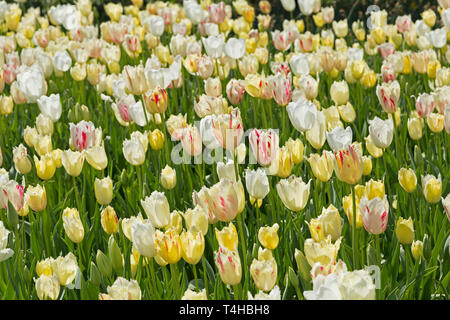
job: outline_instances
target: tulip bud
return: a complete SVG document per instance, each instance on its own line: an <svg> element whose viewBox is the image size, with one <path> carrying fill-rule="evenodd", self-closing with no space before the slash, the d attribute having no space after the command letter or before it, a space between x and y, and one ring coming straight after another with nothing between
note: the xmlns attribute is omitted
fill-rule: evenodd
<svg viewBox="0 0 450 320"><path fill-rule="evenodd" d="M163 146L165 138L164 134L158 129L156 129L154 130L149 132L149 136L148 138L150 145L153 150L161 150Z"/></svg>
<svg viewBox="0 0 450 320"><path fill-rule="evenodd" d="M414 229L413 222L411 218L407 219L407 220L400 217L397 222L396 227L396 234L397 238L400 243L405 245L410 244L413 242L414 238Z"/></svg>
<svg viewBox="0 0 450 320"><path fill-rule="evenodd" d="M296 165L300 163L303 159L304 153L304 145L302 141L298 138L294 140L291 138L289 138L285 145L291 154L292 156L293 163Z"/></svg>
<svg viewBox="0 0 450 320"><path fill-rule="evenodd" d="M118 219L115 211L113 207L109 206L106 207L106 208L102 210L101 215L101 224L104 231L108 234L113 234L117 232L118 232L119 227L118 223Z"/></svg>
<svg viewBox="0 0 450 320"><path fill-rule="evenodd" d="M165 231L169 231L167 230L172 229L174 230L176 234L180 234L183 228L181 212L175 210L170 213L169 222L164 228Z"/></svg>
<svg viewBox="0 0 450 320"><path fill-rule="evenodd" d="M89 278L90 282L96 286L99 286L101 281L101 275L99 270L93 261L91 261L90 266L90 276Z"/></svg>
<svg viewBox="0 0 450 320"><path fill-rule="evenodd" d="M32 167L32 166L27 154L28 153L26 147L21 144L18 146L13 148L13 158L15 169L19 172L24 175L30 172ZM1 166L1 162L0 160L0 164ZM1 149L0 152L1 154Z"/></svg>
<svg viewBox="0 0 450 320"><path fill-rule="evenodd" d="M277 265L275 260L270 250L260 248L258 252L258 259L253 259L252 263L250 267L250 271L256 287L260 290L265 291L270 291L275 286L277 277Z"/></svg>
<svg viewBox="0 0 450 320"><path fill-rule="evenodd" d="M123 257L119 247L116 242L113 236L114 235L111 235L108 242L108 253L110 261L111 261L112 267L116 273L117 274L122 274L123 270Z"/></svg>
<svg viewBox="0 0 450 320"><path fill-rule="evenodd" d="M166 166L161 172L161 184L165 189L169 190L173 189L176 185L176 171L169 166L167 164Z"/></svg>
<svg viewBox="0 0 450 320"><path fill-rule="evenodd" d="M431 242L430 238L429 238L428 234L425 234L423 240L423 254L425 259L428 260L431 258L432 251Z"/></svg>
<svg viewBox="0 0 450 320"><path fill-rule="evenodd" d="M331 97L337 106L343 105L347 103L349 98L349 88L347 82L343 81L337 81L339 82L335 82L331 85L330 92Z"/></svg>
<svg viewBox="0 0 450 320"><path fill-rule="evenodd" d="M233 251L237 250L238 242L238 236L237 231L233 223L230 222L228 226L224 227L220 232L216 227L215 230L215 235L220 247L223 247L231 251Z"/></svg>
<svg viewBox="0 0 450 320"><path fill-rule="evenodd" d="M0 99L0 115L7 115L12 113L14 105L13 100L11 96L1 96Z"/></svg>
<svg viewBox="0 0 450 320"><path fill-rule="evenodd" d="M298 270L300 274L300 275L305 282L309 282L311 279L310 273L311 267L307 260L305 256L300 250L296 249L295 250L295 258L297 265Z"/></svg>
<svg viewBox="0 0 450 320"><path fill-rule="evenodd" d="M36 119L36 127L39 134L44 135L52 135L54 130L53 121L48 117L41 113L41 114L38 115Z"/></svg>
<svg viewBox="0 0 450 320"><path fill-rule="evenodd" d="M413 241L411 245L411 252L415 260L418 260L420 256L421 257L424 258L423 253L423 242L419 240L415 241Z"/></svg>
<svg viewBox="0 0 450 320"><path fill-rule="evenodd" d="M112 201L113 193L113 185L112 181L110 177L106 177L102 179L100 179L96 178L94 184L94 189L95 195L97 202L101 205L107 205Z"/></svg>
<svg viewBox="0 0 450 320"><path fill-rule="evenodd" d="M187 209L183 216L185 221L186 227L188 231L194 228L201 231L204 236L208 231L209 220L208 213L199 205L198 205L193 209Z"/></svg>

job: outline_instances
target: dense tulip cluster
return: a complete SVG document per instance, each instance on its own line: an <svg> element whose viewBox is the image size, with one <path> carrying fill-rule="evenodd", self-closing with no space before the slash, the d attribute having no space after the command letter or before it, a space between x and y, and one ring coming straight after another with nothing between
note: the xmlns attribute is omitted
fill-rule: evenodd
<svg viewBox="0 0 450 320"><path fill-rule="evenodd" d="M105 21L96 21L91 0L78 0L75 4L53 5L47 12L0 0L0 296L7 299L202 299L448 299L450 261L450 2L440 0L437 12L427 7L414 22L410 15L394 16L379 8L367 11L365 20L349 21L319 0L281 0L282 10L291 20L272 14L271 1L236 1L185 0L181 3L135 0L128 4L104 3Z"/></svg>

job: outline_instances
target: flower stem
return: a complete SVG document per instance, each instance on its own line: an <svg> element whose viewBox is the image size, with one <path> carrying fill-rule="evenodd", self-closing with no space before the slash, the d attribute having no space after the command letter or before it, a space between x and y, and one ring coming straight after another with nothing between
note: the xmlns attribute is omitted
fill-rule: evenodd
<svg viewBox="0 0 450 320"><path fill-rule="evenodd" d="M353 260L353 269L356 270L358 265L357 260L357 249L356 228L356 210L355 189L355 185L352 185L352 235L352 240Z"/></svg>

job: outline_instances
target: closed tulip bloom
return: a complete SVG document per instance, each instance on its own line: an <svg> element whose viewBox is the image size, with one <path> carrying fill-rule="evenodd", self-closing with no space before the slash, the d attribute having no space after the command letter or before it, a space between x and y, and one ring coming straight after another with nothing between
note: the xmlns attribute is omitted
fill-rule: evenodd
<svg viewBox="0 0 450 320"><path fill-rule="evenodd" d="M285 51L289 49L291 45L291 43L289 40L288 32L276 30L272 32L272 40L275 48L280 51Z"/></svg>
<svg viewBox="0 0 450 320"><path fill-rule="evenodd" d="M395 230L398 241L402 244L407 245L412 243L414 239L414 230L413 221L410 216L408 219L403 219L401 216L397 221L396 226L396 230Z"/></svg>
<svg viewBox="0 0 450 320"><path fill-rule="evenodd" d="M182 250L180 237L177 232L173 229L169 229L164 233L158 230L156 231L155 236L155 242L156 250L157 254L169 264L173 264L178 262L181 258Z"/></svg>
<svg viewBox="0 0 450 320"><path fill-rule="evenodd" d="M294 164L291 153L286 146L284 146L278 149L274 159L268 169L268 175L275 175L281 178L287 178L291 174Z"/></svg>
<svg viewBox="0 0 450 320"><path fill-rule="evenodd" d="M233 150L239 145L241 140L243 136L243 124L239 108L234 108L229 114L215 115L212 116L212 123L214 130L215 135L222 147L228 150Z"/></svg>
<svg viewBox="0 0 450 320"><path fill-rule="evenodd" d="M259 247L258 259L253 259L252 263L250 267L250 272L256 287L260 290L267 292L273 289L276 283L277 275L277 265L275 260L270 250L263 250Z"/></svg>
<svg viewBox="0 0 450 320"><path fill-rule="evenodd" d="M47 180L51 179L54 175L55 174L56 166L54 161L50 154L46 154L39 159L35 156L34 155L34 160L38 177L43 180Z"/></svg>
<svg viewBox="0 0 450 320"><path fill-rule="evenodd" d="M301 76L299 83L300 90L301 88L304 93L306 98L307 99L311 101L317 98L318 94L318 82L312 77L309 74Z"/></svg>
<svg viewBox="0 0 450 320"><path fill-rule="evenodd" d="M205 91L208 96L217 97L221 96L222 92L222 89L220 80L217 76L216 78L209 78L206 80L204 80Z"/></svg>
<svg viewBox="0 0 450 320"><path fill-rule="evenodd" d="M297 212L303 209L306 205L309 197L311 180L306 183L302 181L301 177L296 178L293 174L287 179L282 179L277 185L277 192L284 205L291 211Z"/></svg>
<svg viewBox="0 0 450 320"><path fill-rule="evenodd" d="M174 188L176 184L176 171L172 168L170 166L166 165L166 166L161 172L161 184L165 189L170 190Z"/></svg>
<svg viewBox="0 0 450 320"><path fill-rule="evenodd" d="M188 127L184 128L182 136L181 142L183 149L188 155L193 156L198 156L202 151L202 141L201 136L199 130L196 126L188 125Z"/></svg>
<svg viewBox="0 0 450 320"><path fill-rule="evenodd" d="M386 194L383 198L377 197L370 200L365 196L360 199L359 206L360 207L362 220L366 231L372 234L380 234L384 232L386 228L388 219L389 209L389 205Z"/></svg>
<svg viewBox="0 0 450 320"><path fill-rule="evenodd" d="M208 231L208 227L209 223L208 214L200 205L196 205L194 209L187 209L185 213L183 215L185 221L186 227L188 231L195 228L195 230L197 230L201 231L203 235L206 235Z"/></svg>
<svg viewBox="0 0 450 320"><path fill-rule="evenodd" d="M149 143L152 150L161 150L164 144L165 137L163 132L162 131L158 129L154 129L153 131L149 131L148 138ZM144 151L145 153L145 148Z"/></svg>
<svg viewBox="0 0 450 320"><path fill-rule="evenodd" d="M204 250L205 246L205 242L204 237L201 231L192 231L194 230L186 232L185 230L180 236L181 245L182 251L182 256L184 260L190 264L194 265L198 263L203 255Z"/></svg>
<svg viewBox="0 0 450 320"><path fill-rule="evenodd" d="M77 177L81 172L83 167L85 155L84 154L78 151L73 151L69 149L64 151L63 150L62 159L62 163L66 171L70 176Z"/></svg>
<svg viewBox="0 0 450 320"><path fill-rule="evenodd" d="M3 96L1 97L0 98L0 114L3 115L11 114L13 110L14 104L13 100L11 96Z"/></svg>
<svg viewBox="0 0 450 320"><path fill-rule="evenodd" d="M214 215L219 221L228 222L234 219L238 213L242 212L244 204L245 198L244 200L243 187L241 181L234 182L226 178L224 178L210 188L209 189L206 195L208 203L211 207Z"/></svg>
<svg viewBox="0 0 450 320"><path fill-rule="evenodd" d="M289 61L289 64L294 75L299 76L304 75L308 75L310 71L309 63L308 59L306 55L301 53L299 54L293 55Z"/></svg>
<svg viewBox="0 0 450 320"><path fill-rule="evenodd" d="M145 211L147 216L155 227L159 228L163 228L169 223L170 209L168 201L163 192L153 191L150 196L141 201L141 205L142 205Z"/></svg>
<svg viewBox="0 0 450 320"><path fill-rule="evenodd" d="M182 220L182 212L175 210L171 212L169 218L169 222L164 228L165 231L172 229L178 234L180 234L183 228Z"/></svg>
<svg viewBox="0 0 450 320"><path fill-rule="evenodd" d="M442 190L442 181L441 176L439 173L437 180L435 176L429 174L425 176L422 176L422 187L425 198L427 202L432 203L436 203L440 201L441 200Z"/></svg>
<svg viewBox="0 0 450 320"><path fill-rule="evenodd" d="M450 106L447 106L444 110L444 126L447 133L450 134Z"/></svg>
<svg viewBox="0 0 450 320"><path fill-rule="evenodd" d="M311 129L307 131L306 132L306 137L308 141L314 149L319 150L324 144L326 140L326 119L323 111L318 111L317 114L316 120Z"/></svg>
<svg viewBox="0 0 450 320"><path fill-rule="evenodd" d="M307 158L313 172L314 176L318 179L323 182L327 182L331 177L334 170L333 161L334 157L332 152L324 150L321 156L318 154L310 154L309 158Z"/></svg>
<svg viewBox="0 0 450 320"><path fill-rule="evenodd" d="M281 106L286 106L290 102L292 95L292 85L290 76L286 77L279 72L276 76L272 76L269 78L269 82L275 102Z"/></svg>
<svg viewBox="0 0 450 320"><path fill-rule="evenodd" d="M245 92L245 87L242 81L242 80L231 79L228 83L226 87L226 91L228 99L232 105L236 105L240 103L242 100L243 96Z"/></svg>
<svg viewBox="0 0 450 320"><path fill-rule="evenodd" d="M273 226L265 226L260 228L258 232L258 239L262 246L267 249L269 250L273 250L277 247L279 242L279 238L277 232L279 228L279 226L276 222Z"/></svg>
<svg viewBox="0 0 450 320"><path fill-rule="evenodd" d="M421 139L423 134L424 120L417 115L416 117L414 114L409 118L408 117L407 127L410 138L414 140L419 140Z"/></svg>
<svg viewBox="0 0 450 320"><path fill-rule="evenodd" d="M224 47L224 51L227 56L232 59L239 59L243 57L246 51L246 44L244 39L229 38L227 42Z"/></svg>
<svg viewBox="0 0 450 320"><path fill-rule="evenodd" d="M297 100L299 101L289 103L286 109L288 113L289 118L292 124L298 131L303 132L312 129L316 121L318 112L317 113L317 108L315 104L309 101L304 99Z"/></svg>
<svg viewBox="0 0 450 320"><path fill-rule="evenodd" d="M136 66L130 66L126 65L123 70L122 75L125 80L126 86L129 92L135 95L141 95L148 91L149 87L147 82L144 69L142 65Z"/></svg>
<svg viewBox="0 0 450 320"><path fill-rule="evenodd" d="M152 224L150 220L145 220L137 218L129 221L127 221L127 225L131 225L131 238L134 246L139 253L141 255L148 258L154 257L156 252L155 247L155 229ZM122 225L122 229L124 230L123 226L125 220L123 220Z"/></svg>
<svg viewBox="0 0 450 320"><path fill-rule="evenodd" d="M95 144L96 138L96 130L93 123L89 121L82 120L77 124L70 123L70 142L73 147L79 151L81 151L91 147Z"/></svg>
<svg viewBox="0 0 450 320"><path fill-rule="evenodd" d="M61 103L59 94L52 94L49 96L42 96L38 99L37 100L38 105L41 112L43 114L49 118L54 122L58 121L61 115L62 111Z"/></svg>
<svg viewBox="0 0 450 320"><path fill-rule="evenodd" d="M52 266L53 271L57 278L60 285L65 286L69 285L69 284L73 283L79 268L77 262L75 255L71 251L65 256L60 256L53 261Z"/></svg>
<svg viewBox="0 0 450 320"><path fill-rule="evenodd" d="M263 166L269 166L274 159L279 146L279 138L278 133L271 129L266 130L262 129L255 129L250 132L249 136L249 140L252 151L255 156L258 163Z"/></svg>
<svg viewBox="0 0 450 320"><path fill-rule="evenodd" d="M351 127L346 127L348 128L344 129L340 127L335 127L332 131L328 133L329 132L326 133L327 141L329 145L334 152L338 152L339 150L344 149L349 145L352 143L352 132Z"/></svg>
<svg viewBox="0 0 450 320"><path fill-rule="evenodd" d="M419 96L416 100L416 109L418 113L418 115L422 118L427 118L433 111L435 107L435 103L433 95L425 93L423 93L419 95Z"/></svg>
<svg viewBox="0 0 450 320"><path fill-rule="evenodd" d="M370 136L372 141L376 147L384 149L388 147L391 143L393 138L394 132L394 124L392 118L386 119L388 120L383 120L377 117L376 116L373 120L369 120L369 130Z"/></svg>
<svg viewBox="0 0 450 320"><path fill-rule="evenodd" d="M84 237L84 228L82 223L77 209L71 208L64 209L62 219L65 232L72 242L77 243L81 242Z"/></svg>
<svg viewBox="0 0 450 320"><path fill-rule="evenodd" d="M292 159L294 164L298 164L303 160L304 152L304 145L302 141L298 138L294 140L290 138L286 141L285 145L291 154L292 155Z"/></svg>
<svg viewBox="0 0 450 320"><path fill-rule="evenodd" d="M284 10L289 11L289 12L294 11L294 10L296 6L295 0L281 0L281 4Z"/></svg>
<svg viewBox="0 0 450 320"><path fill-rule="evenodd" d="M246 180L246 187L248 192L250 196L251 202L255 200L261 200L265 198L270 191L269 186L269 182L266 174L264 170L260 168L256 170L251 170L247 169L245 178Z"/></svg>
<svg viewBox="0 0 450 320"><path fill-rule="evenodd" d="M350 123L354 121L356 117L356 114L354 109L352 105L349 101L347 104L343 105L337 107L341 118L344 122Z"/></svg>
<svg viewBox="0 0 450 320"><path fill-rule="evenodd" d="M117 233L119 228L117 215L113 207L109 206L106 207L106 208L102 210L101 215L101 224L103 229L106 233L110 235L111 234Z"/></svg>
<svg viewBox="0 0 450 320"><path fill-rule="evenodd" d="M94 191L97 202L101 205L107 205L112 201L113 193L113 183L110 177L106 177L101 179L95 178L94 185Z"/></svg>
<svg viewBox="0 0 450 320"><path fill-rule="evenodd" d="M323 208L321 215L317 219L325 237L329 235L331 236L331 241L335 241L339 239L341 235L342 229L341 216L340 218L339 212L336 207L331 204L328 208ZM311 225L310 228L311 230Z"/></svg>
<svg viewBox="0 0 450 320"><path fill-rule="evenodd" d="M417 178L413 169L409 168L410 169L401 168L398 173L398 180L403 189L407 192L410 193L414 192L416 188L417 182Z"/></svg>
<svg viewBox="0 0 450 320"><path fill-rule="evenodd" d="M218 250L215 253L215 263L222 281L228 285L236 285L240 283L242 276L242 269L239 255L237 251L231 251L224 247L220 246Z"/></svg>
<svg viewBox="0 0 450 320"><path fill-rule="evenodd" d="M19 172L24 175L30 172L32 167L31 163L28 157L28 153L26 147L21 144L18 146L13 148L13 158L15 169ZM1 162L0 160L0 164L1 166ZM1 154L1 149L0 152Z"/></svg>
<svg viewBox="0 0 450 320"><path fill-rule="evenodd" d="M234 182L236 181L236 178L234 165L234 161L230 159L225 163L223 162L218 162L217 165L217 174L219 178L219 180L226 178Z"/></svg>
<svg viewBox="0 0 450 320"><path fill-rule="evenodd" d="M216 228L215 229L215 235L220 247L222 247L226 248L231 251L236 251L238 246L238 236L237 231L233 223L231 221L228 226L223 227L220 231Z"/></svg>
<svg viewBox="0 0 450 320"><path fill-rule="evenodd" d="M42 300L55 300L58 298L60 290L60 285L58 281L56 276L52 275L47 275L41 274L38 279L35 279L35 285L37 294L39 299Z"/></svg>
<svg viewBox="0 0 450 320"><path fill-rule="evenodd" d="M428 126L432 132L436 133L440 133L444 128L444 115L437 113L431 113L427 118L427 122Z"/></svg>
<svg viewBox="0 0 450 320"><path fill-rule="evenodd" d="M336 81L338 82L333 82L330 89L330 94L332 99L335 103L337 105L343 105L347 103L349 98L349 89L348 85L346 81Z"/></svg>
<svg viewBox="0 0 450 320"><path fill-rule="evenodd" d="M151 114L160 113L160 114L165 112L167 108L168 100L168 95L166 90L160 87L156 87L153 91L149 91L143 94L144 102L147 111Z"/></svg>
<svg viewBox="0 0 450 320"><path fill-rule="evenodd" d="M94 146L86 150L86 159L89 164L95 169L98 170L102 170L106 168L108 161L105 150L104 146L100 146Z"/></svg>
<svg viewBox="0 0 450 320"><path fill-rule="evenodd" d="M398 106L398 102L400 95L400 86L398 81L393 81L388 83L383 83L377 86L376 91L377 96L380 103L382 107L385 112L391 113L395 112Z"/></svg>
<svg viewBox="0 0 450 320"><path fill-rule="evenodd" d="M317 261L323 265L327 265L331 262L336 261L337 255L340 245L341 240L340 238L333 244L329 235L328 237L323 240L319 242L315 242L314 240L310 238L305 240L304 246L304 250L307 261L312 267Z"/></svg>
<svg viewBox="0 0 450 320"><path fill-rule="evenodd" d="M26 192L28 199L28 204L33 211L40 212L44 210L46 208L47 204L47 199L45 187L43 187L39 185L35 186L37 187L29 186L28 187Z"/></svg>
<svg viewBox="0 0 450 320"><path fill-rule="evenodd" d="M131 280L127 280L122 277L118 277L115 281L112 286L108 286L107 289L108 294L100 294L100 299L103 300L109 299L110 300L141 300L142 295L141 290L137 281L133 279Z"/></svg>
<svg viewBox="0 0 450 320"><path fill-rule="evenodd" d="M205 49L208 55L209 56L214 59L217 59L221 57L223 52L224 45L224 41L223 36L219 35L220 36L210 36L207 38L203 38L202 36L202 41Z"/></svg>
<svg viewBox="0 0 450 320"><path fill-rule="evenodd" d="M36 130L37 128L39 134L42 135L52 135L53 133L54 128L52 120L48 117L44 115L41 112L36 118Z"/></svg>
<svg viewBox="0 0 450 320"><path fill-rule="evenodd" d="M143 164L145 160L145 153L144 148L141 142L137 138L133 138L129 140L127 139L123 141L123 149L122 147L123 154L125 158L130 164L135 166Z"/></svg>
<svg viewBox="0 0 450 320"><path fill-rule="evenodd" d="M419 240L415 241L413 241L411 245L411 252L414 259L417 260L421 257L424 259L423 252L423 242Z"/></svg>

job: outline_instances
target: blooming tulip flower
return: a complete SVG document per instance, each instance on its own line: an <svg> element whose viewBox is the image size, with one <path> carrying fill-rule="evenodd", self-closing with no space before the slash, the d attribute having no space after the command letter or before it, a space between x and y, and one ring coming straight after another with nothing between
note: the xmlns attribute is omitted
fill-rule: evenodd
<svg viewBox="0 0 450 320"><path fill-rule="evenodd" d="M306 205L309 197L311 180L306 183L302 181L301 177L296 178L293 174L287 179L282 179L277 185L277 191L279 196L283 203L288 209L292 211L297 212L303 209Z"/></svg>
<svg viewBox="0 0 450 320"><path fill-rule="evenodd" d="M255 156L259 164L263 166L269 166L274 159L278 149L279 141L278 133L271 129L266 130L262 130L254 129L249 133L249 139L252 151Z"/></svg>
<svg viewBox="0 0 450 320"><path fill-rule="evenodd" d="M162 228L166 226L169 222L170 210L168 201L163 192L153 191L149 197L147 197L143 200L141 200L141 204L147 216L154 226L158 228Z"/></svg>
<svg viewBox="0 0 450 320"><path fill-rule="evenodd" d="M335 154L333 165L337 176L340 180L346 183L351 184L355 184L361 179L363 171L362 157L359 150L353 145L350 145Z"/></svg>
<svg viewBox="0 0 450 320"><path fill-rule="evenodd" d="M359 206L361 213L362 220L366 231L376 235L384 232L386 228L388 219L389 209L389 205L386 194L383 198L377 197L370 200L365 196L360 199Z"/></svg>
<svg viewBox="0 0 450 320"><path fill-rule="evenodd" d="M386 119L388 120L383 120L377 117L376 116L373 120L369 120L369 129L370 137L372 141L376 147L384 149L388 147L391 143L393 138L394 132L394 124L392 118Z"/></svg>
<svg viewBox="0 0 450 320"><path fill-rule="evenodd" d="M237 251L231 251L224 247L220 246L218 250L215 253L215 263L222 281L228 285L236 285L241 282L242 274L242 270L239 255Z"/></svg>
<svg viewBox="0 0 450 320"><path fill-rule="evenodd" d="M326 132L326 135L327 141L331 148L334 152L338 152L339 150L344 149L349 145L352 143L352 132L351 127L346 127L348 128L344 129L340 127L335 127L330 133Z"/></svg>
<svg viewBox="0 0 450 320"><path fill-rule="evenodd" d="M305 99L301 99L297 101L289 103L286 109L288 113L289 118L292 124L298 131L303 132L312 129L316 121L317 117L317 108L314 103L310 102Z"/></svg>
<svg viewBox="0 0 450 320"><path fill-rule="evenodd" d="M422 176L422 187L425 198L429 203L436 203L440 201L442 192L442 182L441 175L439 174L437 179L434 175L427 174L426 176Z"/></svg>

